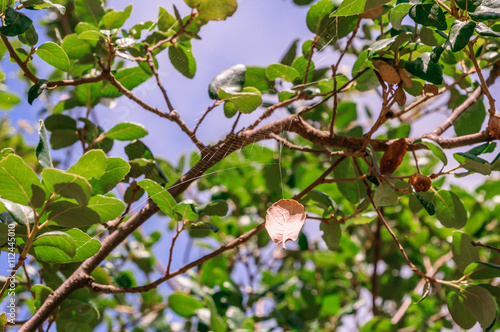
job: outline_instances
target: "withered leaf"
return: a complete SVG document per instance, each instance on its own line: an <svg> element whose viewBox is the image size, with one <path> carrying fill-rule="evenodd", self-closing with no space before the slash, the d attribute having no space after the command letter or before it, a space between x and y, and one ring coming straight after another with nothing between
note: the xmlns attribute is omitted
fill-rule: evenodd
<svg viewBox="0 0 500 332"><path fill-rule="evenodd" d="M405 138L401 138L391 144L385 152L382 157L380 163L380 170L383 175L389 175L393 173L397 169L401 163L404 157L408 147L407 143Z"/></svg>
<svg viewBox="0 0 500 332"><path fill-rule="evenodd" d="M384 81L390 84L397 84L401 82L401 78L399 75L397 70L392 66L382 61L379 65L378 69L381 77Z"/></svg>
<svg viewBox="0 0 500 332"><path fill-rule="evenodd" d="M403 106L406 104L406 100L407 100L405 91L401 88L403 87L401 86L396 90L395 95L396 102L397 102L399 106Z"/></svg>
<svg viewBox="0 0 500 332"><path fill-rule="evenodd" d="M290 240L292 241L296 241L303 226L306 218L305 210L303 205L292 199L281 199L270 207L267 211L265 225L268 234L275 244L283 243L283 249L286 249L285 242Z"/></svg>
<svg viewBox="0 0 500 332"><path fill-rule="evenodd" d="M408 184L412 185L414 188L416 192L425 192L429 190L432 182L431 177L416 173L415 172L408 180Z"/></svg>
<svg viewBox="0 0 500 332"><path fill-rule="evenodd" d="M495 139L500 139L500 118L499 116L495 114L490 117L488 124L488 130L490 135Z"/></svg>

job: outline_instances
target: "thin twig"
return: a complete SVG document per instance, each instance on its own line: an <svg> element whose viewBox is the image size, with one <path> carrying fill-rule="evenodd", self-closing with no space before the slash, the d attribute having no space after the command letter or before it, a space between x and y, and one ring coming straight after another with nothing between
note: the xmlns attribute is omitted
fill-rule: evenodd
<svg viewBox="0 0 500 332"><path fill-rule="evenodd" d="M500 253L500 248L494 247L493 246L484 244L480 242L471 241L471 243L473 246L477 246L487 248L495 251Z"/></svg>
<svg viewBox="0 0 500 332"><path fill-rule="evenodd" d="M158 71L154 63L152 52L152 51L147 43L145 43L145 47L148 63L148 64L156 79L158 87L159 87L162 92L168 108L169 108L170 112L174 111L174 108L171 103L167 94L167 92L162 83L160 79Z"/></svg>
<svg viewBox="0 0 500 332"><path fill-rule="evenodd" d="M482 74L482 71L478 63L474 53L473 45L472 41L468 43L468 48L469 50L468 55L474 66L481 83L481 85L483 92L487 97L489 101L489 106L490 106L489 110L490 116L495 115L496 111L495 106L495 100L490 93L488 86Z"/></svg>

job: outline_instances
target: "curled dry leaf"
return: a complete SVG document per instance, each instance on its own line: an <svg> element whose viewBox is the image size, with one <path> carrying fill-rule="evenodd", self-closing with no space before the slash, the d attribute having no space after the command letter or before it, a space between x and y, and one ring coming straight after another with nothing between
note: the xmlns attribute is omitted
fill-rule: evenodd
<svg viewBox="0 0 500 332"><path fill-rule="evenodd" d="M402 87L403 86L398 86L400 87L396 90L395 95L396 102L397 102L399 106L404 106L406 103L407 97L406 99L406 94Z"/></svg>
<svg viewBox="0 0 500 332"><path fill-rule="evenodd" d="M380 6L369 10L365 12L360 15L360 18L369 19L373 19L377 18L381 13L382 15L383 8L384 7Z"/></svg>
<svg viewBox="0 0 500 332"><path fill-rule="evenodd" d="M404 69L402 68L398 68L398 72L406 88L412 88L413 86L413 84L411 78L412 78L410 73Z"/></svg>
<svg viewBox="0 0 500 332"><path fill-rule="evenodd" d="M401 81L401 77L399 75L397 70L392 66L384 62L381 62L378 66L378 68L381 78L386 82L390 84L397 84Z"/></svg>
<svg viewBox="0 0 500 332"><path fill-rule="evenodd" d="M412 185L417 192L425 192L429 190L432 182L431 177L416 173L415 172L408 180L408 184Z"/></svg>
<svg viewBox="0 0 500 332"><path fill-rule="evenodd" d="M401 138L391 144L385 152L382 157L380 163L380 170L383 175L387 175L391 174L398 168L402 161L404 157L408 147L407 143L405 138Z"/></svg>
<svg viewBox="0 0 500 332"><path fill-rule="evenodd" d="M495 114L491 116L488 123L488 130L490 135L495 139L500 139L500 117L497 115Z"/></svg>
<svg viewBox="0 0 500 332"><path fill-rule="evenodd" d="M292 199L281 199L270 207L267 211L265 225L268 234L275 244L283 243L283 249L286 249L285 242L289 240L296 241L303 226L306 218L305 210L303 205Z"/></svg>
<svg viewBox="0 0 500 332"><path fill-rule="evenodd" d="M436 85L432 84L425 84L422 88L422 93L424 94L428 94L428 93L433 95L437 95L439 93L439 89Z"/></svg>

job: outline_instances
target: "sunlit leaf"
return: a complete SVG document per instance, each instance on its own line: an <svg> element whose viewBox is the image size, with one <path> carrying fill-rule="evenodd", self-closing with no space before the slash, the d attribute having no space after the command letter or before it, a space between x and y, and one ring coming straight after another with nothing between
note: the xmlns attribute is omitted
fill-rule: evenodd
<svg viewBox="0 0 500 332"><path fill-rule="evenodd" d="M296 241L303 226L305 221L306 215L303 205L294 200L286 199L282 199L275 203L267 210L265 226L269 235L275 244L283 243L283 249L287 249L285 243L290 240L292 241Z"/></svg>

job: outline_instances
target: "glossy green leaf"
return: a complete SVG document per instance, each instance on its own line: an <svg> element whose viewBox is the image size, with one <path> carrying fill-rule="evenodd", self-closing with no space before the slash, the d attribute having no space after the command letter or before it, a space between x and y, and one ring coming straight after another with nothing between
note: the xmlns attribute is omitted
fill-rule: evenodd
<svg viewBox="0 0 500 332"><path fill-rule="evenodd" d="M99 216L102 223L118 218L122 213L125 209L125 203L119 199L112 197L105 196L99 195L95 195L97 196L92 196L89 200L87 207L91 209L96 212Z"/></svg>
<svg viewBox="0 0 500 332"><path fill-rule="evenodd" d="M96 105L99 101L101 94L103 86L103 81L99 82L91 83L87 84L83 84L76 87L75 91L75 95L78 100L83 104L92 107Z"/></svg>
<svg viewBox="0 0 500 332"><path fill-rule="evenodd" d="M111 10L106 12L99 22L99 27L103 29L109 30L116 29L122 27L126 20L129 18L132 11L133 5L129 4L123 11L117 11Z"/></svg>
<svg viewBox="0 0 500 332"><path fill-rule="evenodd" d="M88 207L84 206L80 206L71 202L67 201L58 201L53 203L47 208L48 220L52 221L59 226L79 228L79 227L96 224L101 222L100 216L93 210Z"/></svg>
<svg viewBox="0 0 500 332"><path fill-rule="evenodd" d="M437 210L437 217L443 226L450 228L456 228L458 229L464 227L467 222L467 212L459 196L451 191L445 190L439 190L434 197L434 202L436 206Z"/></svg>
<svg viewBox="0 0 500 332"><path fill-rule="evenodd" d="M228 204L226 201L222 200L217 200L204 204L200 205L196 207L196 212L201 215L202 214L210 216L221 216L223 217L227 215L228 211Z"/></svg>
<svg viewBox="0 0 500 332"><path fill-rule="evenodd" d="M452 246L453 258L456 264L459 271L463 273L466 268L472 263L480 261L479 254L477 248L472 245L473 239L467 234L463 232L459 231L454 231L453 234Z"/></svg>
<svg viewBox="0 0 500 332"><path fill-rule="evenodd" d="M227 92L221 88L219 91L219 97L223 100L231 101L234 105L237 110L243 113L250 113L257 109L262 103L261 93L258 89L251 87L246 87L240 92Z"/></svg>
<svg viewBox="0 0 500 332"><path fill-rule="evenodd" d="M195 74L196 70L196 61L192 53L191 45L187 46L183 44L180 44L169 47L169 57L171 62L175 69L176 69L182 74L188 78L193 78Z"/></svg>
<svg viewBox="0 0 500 332"><path fill-rule="evenodd" d="M474 172L481 173L479 174L487 175L491 174L492 169L492 165L485 160L472 154L468 153L456 153L452 156L459 162L461 166L469 171Z"/></svg>
<svg viewBox="0 0 500 332"><path fill-rule="evenodd" d="M18 155L11 154L0 161L0 183L2 184L0 187L0 196L3 198L22 205L40 207L43 203L45 199L45 191L41 188L41 184L40 180L36 174Z"/></svg>
<svg viewBox="0 0 500 332"><path fill-rule="evenodd" d="M50 153L50 148L48 142L47 135L43 120L40 120L39 136L39 140L38 144L36 148L36 155L40 164L43 168L48 168L53 167L52 160Z"/></svg>
<svg viewBox="0 0 500 332"><path fill-rule="evenodd" d="M78 39L86 41L85 40L89 41L90 44L95 45L97 41L106 37L107 36L100 31L92 30L87 30L78 34Z"/></svg>
<svg viewBox="0 0 500 332"><path fill-rule="evenodd" d="M469 12L470 17L475 20L478 21L496 20L500 18L500 4L495 0L483 0L481 5L479 5L473 13Z"/></svg>
<svg viewBox="0 0 500 332"><path fill-rule="evenodd" d="M413 144L422 144L426 146L436 157L442 161L444 165L446 165L448 161L445 153L442 147L438 143L431 139L427 138L422 138L414 141Z"/></svg>
<svg viewBox="0 0 500 332"><path fill-rule="evenodd" d="M36 254L40 251L50 251L52 247L57 248L63 251L67 255L72 258L76 253L76 246L75 242L71 236L63 232L57 231L53 231L44 233L37 237L33 243L34 249Z"/></svg>
<svg viewBox="0 0 500 332"><path fill-rule="evenodd" d="M172 217L175 206L176 207L177 203L168 190L163 187L157 183L149 179L145 179L138 182L138 185L142 187L146 191L150 197L158 206L164 213Z"/></svg>
<svg viewBox="0 0 500 332"><path fill-rule="evenodd" d="M482 99L479 99L476 104L471 107L466 111L462 115L454 124L454 128L457 135L460 136L471 134L479 132L486 116L486 111ZM459 107L467 98L466 96L460 95L455 103L455 107Z"/></svg>
<svg viewBox="0 0 500 332"><path fill-rule="evenodd" d="M25 1L21 1L25 8L28 7L36 10L51 7L55 8L59 11L60 15L64 15L65 14L66 8L62 5L58 3L55 3L49 0L27 0Z"/></svg>
<svg viewBox="0 0 500 332"><path fill-rule="evenodd" d="M197 310L205 307L202 302L191 295L179 292L174 292L168 296L169 307L178 315L187 318L195 315Z"/></svg>
<svg viewBox="0 0 500 332"><path fill-rule="evenodd" d="M468 43L474 32L475 26L476 28L476 23L471 21L467 22L456 20L451 26L448 40L450 44L452 52L457 52L463 49Z"/></svg>
<svg viewBox="0 0 500 332"><path fill-rule="evenodd" d="M475 28L476 33L482 36L487 37L489 36L494 37L500 37L500 32L495 31L489 27L485 24L481 22L477 24L477 25Z"/></svg>
<svg viewBox="0 0 500 332"><path fill-rule="evenodd" d="M398 198L397 194L394 189L391 188L387 183L383 182L377 189L373 197L376 206L379 207L398 205Z"/></svg>
<svg viewBox="0 0 500 332"><path fill-rule="evenodd" d="M497 306L495 301L490 293L482 287L473 285L465 288L461 293L461 297L463 297L463 303L466 308L471 312L480 324L483 330L487 330L490 326L496 319L497 315Z"/></svg>
<svg viewBox="0 0 500 332"><path fill-rule="evenodd" d="M183 200L185 201L180 202L175 206L173 210L179 218L175 218L182 221L188 220L191 221L198 219L198 214L196 210L196 204L191 200Z"/></svg>
<svg viewBox="0 0 500 332"><path fill-rule="evenodd" d="M92 186L92 195L100 194L104 194L108 192L114 188L125 176L130 170L130 165L124 159L117 157L107 157L106 162L104 173L98 178L93 178L89 180L89 181Z"/></svg>
<svg viewBox="0 0 500 332"><path fill-rule="evenodd" d="M138 86L147 80L150 76L143 70L139 67L133 67L131 68L121 69L115 73L115 77L126 89L131 90ZM110 84L106 84L103 89L101 97L110 98L116 98L122 95L115 87Z"/></svg>
<svg viewBox="0 0 500 332"><path fill-rule="evenodd" d="M3 19L5 25L0 28L0 33L6 36L12 37L23 34L32 26L33 22L29 17L22 13L13 9L9 4L4 13L5 17Z"/></svg>
<svg viewBox="0 0 500 332"><path fill-rule="evenodd" d="M170 14L167 10L162 7L159 7L158 22L158 29L165 32L169 30L169 29L173 29L178 28L179 24L175 17Z"/></svg>
<svg viewBox="0 0 500 332"><path fill-rule="evenodd" d="M402 21L404 18L409 12L413 5L408 3L401 3L394 7L389 13L389 19L394 29L399 30L401 29L401 25Z"/></svg>
<svg viewBox="0 0 500 332"><path fill-rule="evenodd" d="M238 111L233 103L229 101L225 101L227 102L224 102L223 111L224 109L224 114L227 118L231 118L235 115L236 115Z"/></svg>
<svg viewBox="0 0 500 332"><path fill-rule="evenodd" d="M31 47L37 44L39 38L34 26L35 25L31 25L29 29L27 31L20 35L18 35L18 39L24 44Z"/></svg>
<svg viewBox="0 0 500 332"><path fill-rule="evenodd" d="M11 148L5 148L1 150L0 151L0 160L11 154L13 154L15 151Z"/></svg>
<svg viewBox="0 0 500 332"><path fill-rule="evenodd" d="M421 24L425 26L430 26L435 27L441 30L446 30L447 28L446 17L444 12L441 8L439 4L435 3L429 3L425 4L414 5L409 12L409 16L417 23Z"/></svg>
<svg viewBox="0 0 500 332"><path fill-rule="evenodd" d="M62 47L52 42L46 42L37 49L36 53L39 57L50 65L62 71L67 72L70 70L70 64L68 56Z"/></svg>
<svg viewBox="0 0 500 332"><path fill-rule="evenodd" d="M474 262L467 266L467 267L464 271L464 275L466 275L472 279L491 279L500 277L500 266L493 264L485 262Z"/></svg>
<svg viewBox="0 0 500 332"><path fill-rule="evenodd" d="M319 35L323 34L329 27L330 21L330 15L334 8L333 2L329 0L321 0L316 3L312 5L309 9L307 13L306 20L307 26L312 33Z"/></svg>
<svg viewBox="0 0 500 332"><path fill-rule="evenodd" d="M436 205L430 200L425 197L424 196L424 195L417 192L413 192L413 193L417 199L427 212L430 215L434 215L436 212ZM414 211L414 213L418 212L419 211Z"/></svg>
<svg viewBox="0 0 500 332"><path fill-rule="evenodd" d="M447 301L448 309L454 321L461 327L466 330L471 329L475 325L477 321L473 314L467 309L463 303L463 297L460 296L460 292L454 289L448 293L447 297Z"/></svg>
<svg viewBox="0 0 500 332"><path fill-rule="evenodd" d="M341 228L339 223L333 222L329 224L322 222L320 225L320 230L324 232L323 233L322 237L326 244L329 250L334 251L338 250L340 244L342 233Z"/></svg>
<svg viewBox="0 0 500 332"><path fill-rule="evenodd" d="M116 125L104 134L106 137L122 141L129 141L141 138L147 135L148 133L147 129L143 125L135 123L128 122L124 122Z"/></svg>
<svg viewBox="0 0 500 332"><path fill-rule="evenodd" d="M34 295L35 300L34 303L35 308L39 309L43 303L44 303L47 298L53 291L51 288L45 285L40 284L36 284L32 286L30 290Z"/></svg>
<svg viewBox="0 0 500 332"><path fill-rule="evenodd" d="M84 177L54 168L45 168L41 174L44 184L48 192L68 198L74 199L81 205L86 205L91 195L91 187L88 181Z"/></svg>
<svg viewBox="0 0 500 332"><path fill-rule="evenodd" d="M289 82L293 82L296 78L300 77L300 73L294 68L286 65L280 64L270 64L266 69L266 77L270 80L282 79L283 80Z"/></svg>
<svg viewBox="0 0 500 332"><path fill-rule="evenodd" d="M369 10L380 6L390 1L388 0L346 0L341 3L339 8L333 13L329 16L344 16L357 15L365 12Z"/></svg>
<svg viewBox="0 0 500 332"><path fill-rule="evenodd" d="M456 6L463 10L465 10L470 12L474 12L477 8L479 6L480 6L483 1L484 0L455 0Z"/></svg>
<svg viewBox="0 0 500 332"><path fill-rule="evenodd" d="M228 17L233 15L237 8L237 0L184 0L191 8L197 8L199 14L201 19L207 21L214 20L212 21L224 20Z"/></svg>
<svg viewBox="0 0 500 332"><path fill-rule="evenodd" d="M214 78L209 85L208 92L209 90L209 97L212 99L217 99L219 96L219 89L223 89L227 93L241 91L245 82L245 74L247 69L245 65L238 64L231 67L223 71Z"/></svg>
<svg viewBox="0 0 500 332"><path fill-rule="evenodd" d="M65 36L61 45L63 49L67 54L70 59L80 59L85 55L91 52L91 45L86 42L79 39L77 34L70 34Z"/></svg>
<svg viewBox="0 0 500 332"><path fill-rule="evenodd" d="M88 180L92 178L100 178L104 173L107 161L105 153L101 150L90 150L83 155L76 163L67 170L67 172L78 175Z"/></svg>
<svg viewBox="0 0 500 332"><path fill-rule="evenodd" d="M412 61L404 61L405 69L411 74L429 82L437 85L441 84L443 80L443 76L442 67L438 64L430 61L431 57L431 52L427 52L422 54L416 59Z"/></svg>
<svg viewBox="0 0 500 332"><path fill-rule="evenodd" d="M75 7L76 17L81 21L91 23L97 27L99 22L104 14L104 9L102 0L75 0Z"/></svg>
<svg viewBox="0 0 500 332"><path fill-rule="evenodd" d="M13 220L20 224L24 225L28 223L32 225L35 221L34 213L32 208L27 206L18 204L10 201L0 197L0 202L5 208L8 213L9 213Z"/></svg>
<svg viewBox="0 0 500 332"><path fill-rule="evenodd" d="M33 102L40 94L41 94L46 87L46 84L48 81L44 79L40 80L31 86L28 92L28 102L31 106Z"/></svg>

